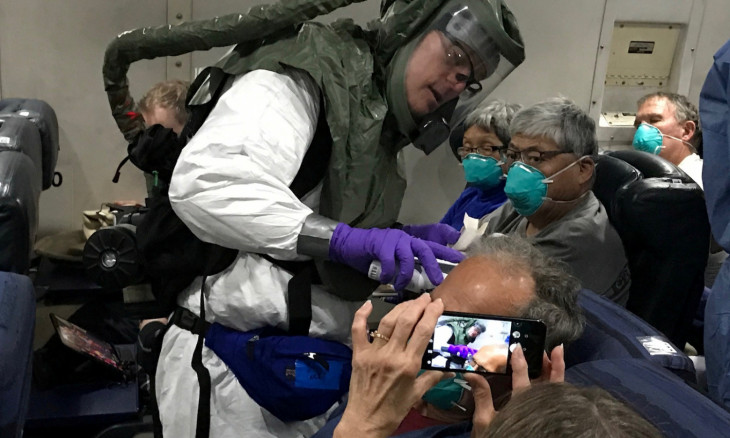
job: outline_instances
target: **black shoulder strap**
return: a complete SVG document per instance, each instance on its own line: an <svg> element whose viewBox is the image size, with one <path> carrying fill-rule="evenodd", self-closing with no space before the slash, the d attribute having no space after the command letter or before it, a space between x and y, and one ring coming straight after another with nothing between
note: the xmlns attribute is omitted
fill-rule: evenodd
<svg viewBox="0 0 730 438"><path fill-rule="evenodd" d="M300 199L318 185L325 178L331 155L333 141L326 119L325 97L321 96L318 123L313 139L306 153L299 170L290 187L293 193ZM308 336L312 317L311 300L311 287L317 276L317 271L313 261L308 261L300 268L293 271L294 275L288 283L288 298L287 303L289 319L289 335ZM291 270L286 264L282 264L274 258L266 257L269 261L286 269Z"/></svg>
<svg viewBox="0 0 730 438"><path fill-rule="evenodd" d="M234 77L226 73L218 67L211 66L204 69L194 80L189 87L186 99L186 106L188 113L188 119L181 133L181 137L189 140L198 130L203 124L225 90L225 86L229 78ZM210 97L202 103L191 104L191 101L201 89L205 85L207 85L207 95Z"/></svg>

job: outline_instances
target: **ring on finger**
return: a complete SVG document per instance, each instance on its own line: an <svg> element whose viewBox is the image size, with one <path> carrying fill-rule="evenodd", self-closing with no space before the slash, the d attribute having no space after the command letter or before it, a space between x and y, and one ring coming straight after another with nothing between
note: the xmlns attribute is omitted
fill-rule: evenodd
<svg viewBox="0 0 730 438"><path fill-rule="evenodd" d="M391 339L389 337L385 335L380 333L376 330L375 330L371 332L371 336L374 338L378 338L383 340L386 342L387 342Z"/></svg>

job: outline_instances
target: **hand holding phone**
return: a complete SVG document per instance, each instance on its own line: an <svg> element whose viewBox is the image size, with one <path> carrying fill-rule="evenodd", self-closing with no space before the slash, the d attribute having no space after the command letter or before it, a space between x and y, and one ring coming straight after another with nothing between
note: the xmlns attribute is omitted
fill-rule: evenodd
<svg viewBox="0 0 730 438"><path fill-rule="evenodd" d="M464 378L468 383L474 398L475 406L473 417L473 433L477 436L483 435L496 414L493 401L493 397L489 382L484 377L474 374L465 374ZM564 354L563 345L553 348L549 359L544 352L542 373L538 380L550 382L563 382L565 371ZM528 373L528 365L520 349L515 349L510 361L512 369L512 391L520 391L530 387L531 383Z"/></svg>

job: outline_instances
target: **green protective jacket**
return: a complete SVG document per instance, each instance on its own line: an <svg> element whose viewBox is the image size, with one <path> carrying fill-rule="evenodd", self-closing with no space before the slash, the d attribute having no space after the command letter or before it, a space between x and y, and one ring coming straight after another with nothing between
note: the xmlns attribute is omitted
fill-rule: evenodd
<svg viewBox="0 0 730 438"><path fill-rule="evenodd" d="M279 72L291 67L307 71L319 86L323 94L327 121L333 141L331 160L321 195L320 214L357 227L387 227L396 222L406 184L397 167L397 153L410 141L397 130L395 121L389 113L385 94L388 65L397 50L422 30L432 15L447 1L443 0L383 0L380 17L363 29L349 20L341 20L329 25L307 21L359 0L293 0L253 8L246 14L233 14L209 20L195 21L173 26L137 29L120 34L107 48L104 66L105 87L115 120L128 142L143 128L141 120L128 118L127 112L136 108L129 94L126 73L130 64L140 59L149 59L236 44L236 48L216 64L228 74L241 75L258 68Z"/></svg>
<svg viewBox="0 0 730 438"><path fill-rule="evenodd" d="M467 336L467 330L478 320L474 319L469 320L454 320L446 322L445 325L447 325L452 329L453 333L453 341L449 343L456 345L466 345L470 342Z"/></svg>

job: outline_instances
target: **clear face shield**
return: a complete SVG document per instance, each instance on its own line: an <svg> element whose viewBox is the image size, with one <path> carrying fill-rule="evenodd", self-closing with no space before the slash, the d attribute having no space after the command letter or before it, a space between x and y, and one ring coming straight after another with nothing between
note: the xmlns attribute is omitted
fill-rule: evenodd
<svg viewBox="0 0 730 438"><path fill-rule="evenodd" d="M514 17L501 0L460 0L448 3L438 14L432 25L423 34L438 31L443 42L445 56L444 63L455 72L452 80L463 82L463 88L458 97L442 104L439 108L423 117L417 124L418 133L413 140L414 145L428 154L447 139L451 129L463 121L524 59L524 48Z"/></svg>

